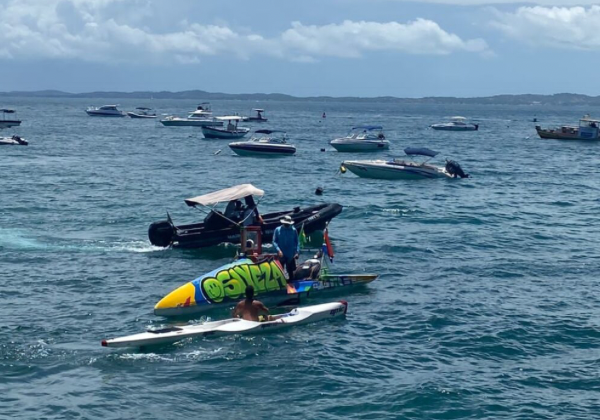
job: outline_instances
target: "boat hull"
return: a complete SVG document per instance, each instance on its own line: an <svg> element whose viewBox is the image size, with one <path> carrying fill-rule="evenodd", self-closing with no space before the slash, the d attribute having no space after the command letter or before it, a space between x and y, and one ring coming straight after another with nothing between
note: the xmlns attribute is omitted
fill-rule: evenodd
<svg viewBox="0 0 600 420"><path fill-rule="evenodd" d="M183 127L187 126L196 127L206 127L211 126L218 127L223 126L223 121L203 120L198 120L176 119L164 119L160 121L162 125L169 127Z"/></svg>
<svg viewBox="0 0 600 420"><path fill-rule="evenodd" d="M232 151L241 156L290 156L296 154L296 147L289 145L273 145L245 143L232 143L228 145Z"/></svg>
<svg viewBox="0 0 600 420"><path fill-rule="evenodd" d="M243 130L239 129L235 131L230 131L222 129L216 127L212 127L206 126L208 127L202 127L202 132L205 138L210 139L230 139L228 140L240 139L244 137L250 132L247 128Z"/></svg>
<svg viewBox="0 0 600 420"><path fill-rule="evenodd" d="M170 246L181 248L199 248L213 246L223 243L240 244L240 227L230 223L218 215L214 215L214 222L194 224L175 226L168 221L156 222L150 225L148 233L150 241L153 245L165 247ZM324 229L327 223L341 212L343 207L336 203L328 203L309 207L302 209L263 214L262 235L263 242L271 242L274 231L280 224L279 220L284 216L289 215L294 222L298 231L303 227L306 234Z"/></svg>
<svg viewBox="0 0 600 420"><path fill-rule="evenodd" d="M16 135L12 137L1 137L0 140L0 146L9 145L20 145L24 146L28 145L28 141L19 137L15 139Z"/></svg>
<svg viewBox="0 0 600 420"><path fill-rule="evenodd" d="M429 166L410 166L392 165L388 164L384 161L367 162L355 161L345 161L341 165L359 177L375 179L400 180L431 179L429 178L449 178L452 176L440 167L434 169Z"/></svg>
<svg viewBox="0 0 600 420"><path fill-rule="evenodd" d="M431 128L435 130L446 131L456 131L460 132L469 131L478 131L478 127L476 126L454 126L436 125L432 125Z"/></svg>
<svg viewBox="0 0 600 420"><path fill-rule="evenodd" d="M8 128L16 126L20 126L20 125L22 121L18 120L0 120L0 129Z"/></svg>
<svg viewBox="0 0 600 420"><path fill-rule="evenodd" d="M372 141L364 140L366 141L346 142L333 140L329 144L339 152L371 152L383 150L389 150L389 141Z"/></svg>
<svg viewBox="0 0 600 420"><path fill-rule="evenodd" d="M238 334L251 334L277 330L327 320L345 317L347 310L347 302L342 301L297 308L285 314L275 316L273 320L258 322L235 318L194 325L176 326L118 338L103 340L100 344L105 347L139 347L166 344L177 342L187 338L196 337L213 337Z"/></svg>
<svg viewBox="0 0 600 420"><path fill-rule="evenodd" d="M595 141L600 140L600 138L597 134L591 133L586 132L584 137L576 127L571 130L566 130L562 131L543 129L535 127L539 137L543 139L570 140L591 141L589 140Z"/></svg>
<svg viewBox="0 0 600 420"><path fill-rule="evenodd" d="M127 114L130 118L139 119L155 119L157 118L156 115L149 115L139 114L132 112L127 112Z"/></svg>
<svg viewBox="0 0 600 420"><path fill-rule="evenodd" d="M320 296L335 292L348 292L359 286L363 286L377 279L379 275L373 274L363 274L359 275L345 274L326 274L317 279L303 279L288 281L284 273L283 268L274 255L264 255L257 259L252 260L247 258L240 259L220 267L193 280L179 287L168 294L155 305L154 310L155 315L168 317L175 316L190 316L218 309L227 309L234 305L242 299L247 286L252 285L255 291L255 296L266 304L274 306L295 305L309 297Z"/></svg>
<svg viewBox="0 0 600 420"><path fill-rule="evenodd" d="M123 112L117 113L111 113L101 112L86 110L86 112L89 116L98 117L124 117L127 115Z"/></svg>

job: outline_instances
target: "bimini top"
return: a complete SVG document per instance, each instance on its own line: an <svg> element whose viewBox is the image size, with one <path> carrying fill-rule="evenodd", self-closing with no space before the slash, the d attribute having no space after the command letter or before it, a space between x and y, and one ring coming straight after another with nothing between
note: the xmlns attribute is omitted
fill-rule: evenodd
<svg viewBox="0 0 600 420"><path fill-rule="evenodd" d="M207 206L212 206L219 203L243 198L252 195L261 197L264 195L264 191L255 187L250 184L243 184L217 191L207 194L184 200L188 206L194 206L198 205Z"/></svg>
<svg viewBox="0 0 600 420"><path fill-rule="evenodd" d="M282 130L275 130L263 129L260 129L255 131L255 133L261 134L265 134L280 133L286 133L286 131Z"/></svg>
<svg viewBox="0 0 600 420"><path fill-rule="evenodd" d="M15 113L15 110L9 109L0 109L0 112L7 113Z"/></svg>
<svg viewBox="0 0 600 420"><path fill-rule="evenodd" d="M253 109L253 111L260 112L264 112L264 109Z"/></svg>
<svg viewBox="0 0 600 420"><path fill-rule="evenodd" d="M451 120L461 121L465 121L466 119L465 117L459 116L453 116L452 115Z"/></svg>
<svg viewBox="0 0 600 420"><path fill-rule="evenodd" d="M216 117L217 120L221 120L238 121L242 120L243 118L239 116L219 116L221 117Z"/></svg>
<svg viewBox="0 0 600 420"><path fill-rule="evenodd" d="M404 151L407 155L419 155L423 156L434 157L440 153L427 148L416 148L408 147L410 148L405 148Z"/></svg>
<svg viewBox="0 0 600 420"><path fill-rule="evenodd" d="M109 110L116 109L118 105L118 104L116 105L104 105L98 108L101 110Z"/></svg>
<svg viewBox="0 0 600 420"><path fill-rule="evenodd" d="M357 126L352 128L352 130L362 129L365 130L369 131L374 130L381 130L384 128L381 126L373 126L368 125L364 126Z"/></svg>

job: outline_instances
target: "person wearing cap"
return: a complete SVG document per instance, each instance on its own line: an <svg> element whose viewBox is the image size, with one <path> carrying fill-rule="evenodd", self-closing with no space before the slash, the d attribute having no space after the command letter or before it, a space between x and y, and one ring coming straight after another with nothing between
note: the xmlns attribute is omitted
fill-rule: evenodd
<svg viewBox="0 0 600 420"><path fill-rule="evenodd" d="M298 232L293 226L294 222L290 216L286 214L280 221L281 225L275 229L273 237L273 245L275 248L280 261L286 268L288 274L289 280L293 280L294 272L296 269L296 259L298 258L300 250Z"/></svg>

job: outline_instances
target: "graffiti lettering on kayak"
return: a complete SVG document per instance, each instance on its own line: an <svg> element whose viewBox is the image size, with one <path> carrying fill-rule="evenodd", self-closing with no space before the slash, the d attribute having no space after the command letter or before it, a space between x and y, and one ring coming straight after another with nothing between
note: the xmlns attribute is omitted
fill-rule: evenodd
<svg viewBox="0 0 600 420"><path fill-rule="evenodd" d="M226 300L233 300L238 299L244 296L246 287L252 284L256 295L267 292L279 290L285 290L287 286L287 281L283 273L281 266L275 261L269 261L258 264L243 264L224 269L218 272L213 276L202 279L200 286L203 294L207 301L211 303L220 303Z"/></svg>

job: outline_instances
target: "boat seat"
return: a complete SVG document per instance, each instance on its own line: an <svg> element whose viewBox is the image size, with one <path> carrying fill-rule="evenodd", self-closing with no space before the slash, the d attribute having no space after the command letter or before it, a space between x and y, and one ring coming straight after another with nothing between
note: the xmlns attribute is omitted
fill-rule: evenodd
<svg viewBox="0 0 600 420"><path fill-rule="evenodd" d="M214 230L223 229L228 227L232 225L232 224L229 220L225 219L224 215L220 212L215 210L211 210L209 214L204 218L205 229Z"/></svg>

